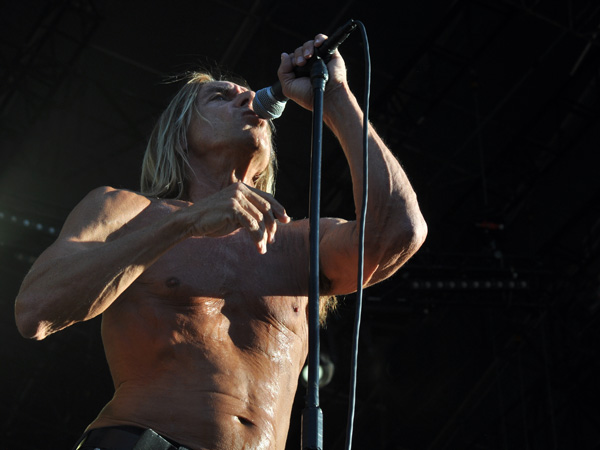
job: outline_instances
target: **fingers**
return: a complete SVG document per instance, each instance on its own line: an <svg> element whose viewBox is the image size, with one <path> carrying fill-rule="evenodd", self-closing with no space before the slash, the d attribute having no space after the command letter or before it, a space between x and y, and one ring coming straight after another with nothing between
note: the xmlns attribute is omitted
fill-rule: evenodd
<svg viewBox="0 0 600 450"><path fill-rule="evenodd" d="M239 208L237 211L241 216L241 224L247 229L258 248L261 253L266 253L267 247L267 243L273 243L275 240L275 234L277 230L276 222L273 214L268 202L263 202L253 195L249 195L237 200Z"/></svg>
<svg viewBox="0 0 600 450"><path fill-rule="evenodd" d="M233 214L238 226L246 229L255 243L260 253L263 254L267 252L267 242L271 239L270 234L275 232L272 225L271 225L269 233L267 224L263 219L263 214L245 199L233 201Z"/></svg>
<svg viewBox="0 0 600 450"><path fill-rule="evenodd" d="M324 41L328 38L328 36L324 34L319 34L315 37L314 41L314 45L317 47L321 46Z"/></svg>
<svg viewBox="0 0 600 450"><path fill-rule="evenodd" d="M296 70L300 68L304 69L308 68L308 61L315 56L315 49L320 47L327 41L327 36L323 34L317 34L313 40L307 41L290 53L283 53L281 56L281 62L278 71L278 76L281 83L284 95L307 110L312 110L313 106L313 90L311 84L310 79L304 70ZM339 93L346 95L347 91L334 89L334 87L338 87L346 84L346 72L343 60L336 49L331 58L327 63L327 67L329 72L329 79L326 95L331 98Z"/></svg>
<svg viewBox="0 0 600 450"><path fill-rule="evenodd" d="M267 250L267 243L271 244L275 242L275 237L277 230L277 220L283 223L288 223L290 220L281 204L275 200L273 196L257 189L252 188L242 183L236 183L235 187L234 202L234 212L240 226L247 229L260 252L264 254Z"/></svg>
<svg viewBox="0 0 600 450"><path fill-rule="evenodd" d="M320 47L327 38L327 36L323 34L318 34L315 39L306 42L301 46L296 49L290 56L294 65L297 66L302 66L306 64L308 60L314 56L315 51L315 47Z"/></svg>

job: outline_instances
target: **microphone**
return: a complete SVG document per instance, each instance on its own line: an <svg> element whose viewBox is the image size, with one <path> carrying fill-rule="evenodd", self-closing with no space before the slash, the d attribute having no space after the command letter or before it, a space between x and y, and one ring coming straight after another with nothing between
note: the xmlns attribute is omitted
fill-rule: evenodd
<svg viewBox="0 0 600 450"><path fill-rule="evenodd" d="M283 112L288 99L283 93L281 83L277 80L272 86L258 90L253 101L253 108L257 115L264 119L275 119L281 116ZM339 46L350 34L357 26L354 20L350 20L344 25L335 31L333 35L323 42L320 47L315 47L314 56L319 57L326 63L330 61L333 54ZM296 67L294 71L297 77L309 76L312 57L308 64L301 67Z"/></svg>

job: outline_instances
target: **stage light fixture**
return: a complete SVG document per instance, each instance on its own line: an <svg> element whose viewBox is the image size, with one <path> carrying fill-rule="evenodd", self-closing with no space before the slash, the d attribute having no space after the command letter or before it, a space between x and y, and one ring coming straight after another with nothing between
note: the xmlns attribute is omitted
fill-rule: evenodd
<svg viewBox="0 0 600 450"><path fill-rule="evenodd" d="M319 387L321 388L325 386L330 383L334 375L335 367L331 359L327 354L322 352L320 355L319 374ZM305 364L302 370L300 379L303 385L306 387L308 383L308 364Z"/></svg>

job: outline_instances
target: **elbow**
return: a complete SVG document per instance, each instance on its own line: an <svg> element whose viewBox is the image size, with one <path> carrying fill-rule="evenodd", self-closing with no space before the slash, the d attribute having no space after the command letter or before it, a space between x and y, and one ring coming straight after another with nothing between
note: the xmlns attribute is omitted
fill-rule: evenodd
<svg viewBox="0 0 600 450"><path fill-rule="evenodd" d="M415 194L410 198L393 208L390 208L390 212L385 221L385 228L390 235L390 238L393 243L391 250L396 252L396 257L403 263L409 258L413 256L423 245L428 235L428 225L420 209Z"/></svg>
<svg viewBox="0 0 600 450"><path fill-rule="evenodd" d="M401 266L419 250L426 240L428 233L428 225L420 214L416 217L408 217L398 223L393 227L389 227L386 234L373 235L374 241L371 242L372 248L378 248L381 252L379 259L379 264L386 267L391 266L397 269ZM382 242L386 242L386 245L381 245Z"/></svg>
<svg viewBox="0 0 600 450"><path fill-rule="evenodd" d="M427 224L424 220L421 219L417 220L413 220L401 227L401 232L397 239L397 256L398 267L404 265L422 246L427 238L428 230Z"/></svg>
<svg viewBox="0 0 600 450"><path fill-rule="evenodd" d="M412 253L414 254L424 243L427 237L428 233L428 227L426 222L420 213L418 219L413 221L411 228L410 237L410 242L409 246L414 249Z"/></svg>
<svg viewBox="0 0 600 450"><path fill-rule="evenodd" d="M404 256L402 259L406 260L416 253L426 240L428 232L428 226L422 215L419 213L407 217L397 229L396 238L396 250Z"/></svg>
<svg viewBox="0 0 600 450"><path fill-rule="evenodd" d="M384 236L379 235L373 240L366 244L372 249L378 249L379 253L370 253L371 271L365 270L369 275L365 277L365 286L373 284L383 280L393 275L398 270L416 253L426 240L428 230L426 222L421 218L418 220L412 220L404 222L398 226L394 227L395 233L391 232ZM382 242L386 242L386 245L381 245Z"/></svg>
<svg viewBox="0 0 600 450"><path fill-rule="evenodd" d="M16 322L17 328L22 337L35 340L41 341L50 334L45 331L41 323L21 316L16 316Z"/></svg>
<svg viewBox="0 0 600 450"><path fill-rule="evenodd" d="M28 305L28 303L24 298L18 297L15 304L15 320L18 332L25 338L37 340L40 341L47 337L50 333L47 326L47 322L40 320L39 316Z"/></svg>

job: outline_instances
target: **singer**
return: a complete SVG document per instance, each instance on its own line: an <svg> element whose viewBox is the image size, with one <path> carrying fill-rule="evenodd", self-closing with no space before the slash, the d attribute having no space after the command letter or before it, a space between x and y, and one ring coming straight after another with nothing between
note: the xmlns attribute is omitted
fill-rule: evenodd
<svg viewBox="0 0 600 450"><path fill-rule="evenodd" d="M102 337L115 388L114 395L73 448L80 450L179 449L202 450L284 450L298 379L307 355L308 221L289 219L283 206L271 195L275 164L270 123L252 110L255 93L242 85L195 72L160 117L148 145L144 161L140 192L103 187L91 191L70 214L57 240L37 260L23 282L15 304L16 325L23 336L39 340L76 323L102 315ZM418 250L428 232L414 192L402 167L373 129L369 138L370 166L369 211L366 224L364 286L372 285L392 275ZM325 93L324 121L340 142L351 170L355 206L360 209L362 194L362 113L347 83L345 63L337 50L328 64L330 78ZM356 291L358 232L357 222L325 217L320 221L321 295L330 296ZM308 78L295 76L294 67L304 66L327 36L319 35L290 53L283 53L277 75L286 97L306 108L312 108L312 89ZM322 301L323 315L333 302Z"/></svg>

